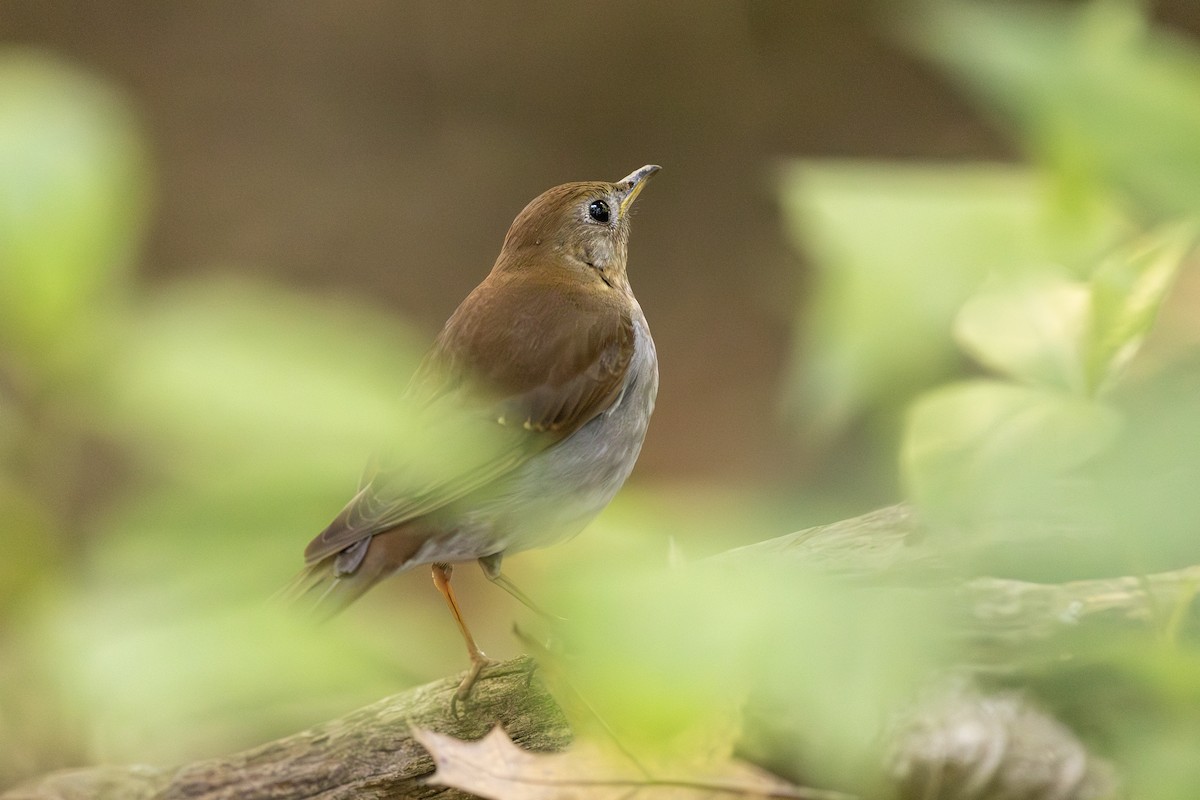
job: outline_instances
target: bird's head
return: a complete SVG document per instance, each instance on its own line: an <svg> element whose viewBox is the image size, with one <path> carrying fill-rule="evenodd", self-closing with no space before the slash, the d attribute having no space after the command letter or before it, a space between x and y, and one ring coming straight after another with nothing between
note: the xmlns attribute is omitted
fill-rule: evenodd
<svg viewBox="0 0 1200 800"><path fill-rule="evenodd" d="M598 279L611 286L627 287L626 265L630 218L635 200L649 179L661 169L657 165L646 165L617 182L574 182L551 188L530 202L517 217L508 231L496 268L504 270L564 269L590 280Z"/></svg>

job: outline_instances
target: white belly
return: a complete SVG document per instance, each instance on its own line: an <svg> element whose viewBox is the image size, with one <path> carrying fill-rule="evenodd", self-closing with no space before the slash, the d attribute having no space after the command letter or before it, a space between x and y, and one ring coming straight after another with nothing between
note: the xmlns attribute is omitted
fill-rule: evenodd
<svg viewBox="0 0 1200 800"><path fill-rule="evenodd" d="M613 498L631 473L641 449L658 390L657 354L647 324L639 311L635 320L634 352L624 390L614 405L565 440L534 457L489 490L487 502L470 508L445 536L429 541L410 563L428 563L434 561L465 561L502 553L512 553L556 543L577 535Z"/></svg>

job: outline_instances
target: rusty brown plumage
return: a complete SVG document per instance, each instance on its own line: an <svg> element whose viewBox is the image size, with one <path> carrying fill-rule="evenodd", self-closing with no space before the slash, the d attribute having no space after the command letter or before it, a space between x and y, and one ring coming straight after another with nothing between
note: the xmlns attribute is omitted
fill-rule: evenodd
<svg viewBox="0 0 1200 800"><path fill-rule="evenodd" d="M402 456L384 460L344 509L305 549L306 571L298 581L302 594L330 610L341 609L387 575L420 564L434 564L434 576L462 629L475 668L464 683L464 695L484 659L467 630L449 587L450 564L478 558L489 578L516 592L498 570L503 554L545 544L573 535L612 498L635 462L657 392L657 362L648 329L625 272L631 203L657 167L645 167L616 183L589 182L566 184L543 193L517 215L491 272L450 317L409 386L408 408L426 409L456 429L477 426L489 441L447 474L411 479Z"/></svg>

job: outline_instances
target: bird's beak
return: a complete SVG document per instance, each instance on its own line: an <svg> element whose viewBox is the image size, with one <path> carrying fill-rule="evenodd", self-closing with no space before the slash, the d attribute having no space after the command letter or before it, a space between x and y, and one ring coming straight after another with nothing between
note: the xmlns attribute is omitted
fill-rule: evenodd
<svg viewBox="0 0 1200 800"><path fill-rule="evenodd" d="M622 196L620 201L619 214L623 217L649 179L662 168L657 165L646 165L630 174L616 184Z"/></svg>

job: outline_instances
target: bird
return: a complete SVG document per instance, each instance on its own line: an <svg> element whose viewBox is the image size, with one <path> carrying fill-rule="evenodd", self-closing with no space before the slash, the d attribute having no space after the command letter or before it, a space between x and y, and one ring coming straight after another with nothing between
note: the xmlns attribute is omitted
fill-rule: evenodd
<svg viewBox="0 0 1200 800"><path fill-rule="evenodd" d="M453 705L466 699L488 660L473 638L450 583L454 565L477 561L486 577L533 609L540 610L500 569L506 556L573 538L611 501L630 474L639 455L656 400L659 382L656 347L627 275L628 244L634 201L661 167L647 164L617 182L570 182L549 189L528 203L511 224L493 268L451 315L411 379L401 404L406 440L391 442L368 466L351 501L305 549L305 566L291 588L324 616L336 614L386 577L427 564L466 645L471 666L454 694Z"/></svg>

